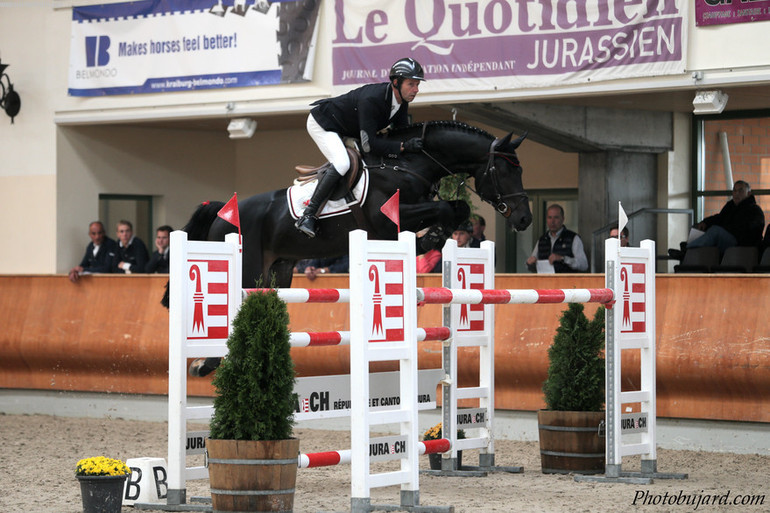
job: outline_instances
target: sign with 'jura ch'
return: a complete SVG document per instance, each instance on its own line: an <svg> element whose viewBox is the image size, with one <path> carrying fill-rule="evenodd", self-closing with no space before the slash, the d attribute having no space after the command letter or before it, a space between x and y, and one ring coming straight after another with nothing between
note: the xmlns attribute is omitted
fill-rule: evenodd
<svg viewBox="0 0 770 513"><path fill-rule="evenodd" d="M458 428L462 427L469 428L478 428L485 427L487 422L487 410L483 408L476 408L474 409L466 409L458 410L457 417L457 424Z"/></svg>
<svg viewBox="0 0 770 513"><path fill-rule="evenodd" d="M622 434L636 433L647 432L647 426L648 414L644 412L640 412L621 415L621 430Z"/></svg>

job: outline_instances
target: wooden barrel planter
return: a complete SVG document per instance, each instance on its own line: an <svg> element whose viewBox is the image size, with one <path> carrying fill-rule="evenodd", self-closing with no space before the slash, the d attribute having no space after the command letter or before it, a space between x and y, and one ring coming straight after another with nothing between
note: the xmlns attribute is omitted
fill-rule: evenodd
<svg viewBox="0 0 770 513"><path fill-rule="evenodd" d="M599 436L600 425L605 419L605 412L587 412L538 410L538 423L542 473L557 473L596 474L605 472L605 443L604 430L602 426L602 436Z"/></svg>
<svg viewBox="0 0 770 513"><path fill-rule="evenodd" d="M293 508L299 449L299 439L268 441L223 440L207 439L208 464L213 511L264 512L292 512Z"/></svg>

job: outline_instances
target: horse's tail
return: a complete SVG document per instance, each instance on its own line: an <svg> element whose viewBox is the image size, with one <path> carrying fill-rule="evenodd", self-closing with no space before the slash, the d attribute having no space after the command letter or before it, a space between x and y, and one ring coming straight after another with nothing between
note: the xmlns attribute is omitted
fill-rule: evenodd
<svg viewBox="0 0 770 513"><path fill-rule="evenodd" d="M217 214L225 204L224 202L215 201L207 202L200 204L186 225L181 229L186 232L189 240L207 240L209 231L213 222L217 219Z"/></svg>
<svg viewBox="0 0 770 513"><path fill-rule="evenodd" d="M213 222L217 219L217 214L225 204L224 202L214 201L207 201L199 205L188 222L181 230L187 232L188 240L207 240L209 231ZM164 307L169 308L169 283L167 282L165 292L161 302Z"/></svg>

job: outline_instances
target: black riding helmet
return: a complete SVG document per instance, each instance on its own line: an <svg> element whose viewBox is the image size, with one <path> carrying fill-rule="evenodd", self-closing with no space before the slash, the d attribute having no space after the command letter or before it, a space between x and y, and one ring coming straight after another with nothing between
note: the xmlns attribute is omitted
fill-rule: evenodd
<svg viewBox="0 0 770 513"><path fill-rule="evenodd" d="M422 66L415 60L411 58L402 58L395 62L391 68L390 75L390 81L396 80L396 88L400 95L402 86L404 79L412 79L420 81L425 80Z"/></svg>
<svg viewBox="0 0 770 513"><path fill-rule="evenodd" d="M425 80L422 66L415 60L411 58L402 58L395 62L391 68L390 75L390 79L391 81L398 78L401 81L405 79Z"/></svg>

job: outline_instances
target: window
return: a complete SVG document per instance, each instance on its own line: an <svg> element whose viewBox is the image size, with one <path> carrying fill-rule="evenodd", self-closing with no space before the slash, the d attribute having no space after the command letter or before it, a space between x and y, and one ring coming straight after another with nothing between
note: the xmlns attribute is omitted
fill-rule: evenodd
<svg viewBox="0 0 770 513"><path fill-rule="evenodd" d="M770 114L766 111L760 113L740 113L738 118L734 113L716 116L695 117L696 151L696 166L694 193L694 205L696 221L717 213L731 197L732 186L735 181L743 180L749 183L758 203L765 213L765 222L770 221Z"/></svg>
<svg viewBox="0 0 770 513"><path fill-rule="evenodd" d="M152 196L138 195L99 194L99 218L104 223L107 236L116 240L117 223L124 219L132 223L134 236L138 237L147 245L148 249L153 247L154 241L154 235L152 214L153 202Z"/></svg>

